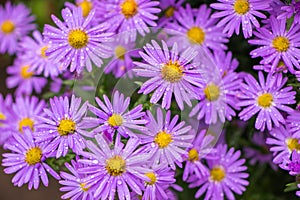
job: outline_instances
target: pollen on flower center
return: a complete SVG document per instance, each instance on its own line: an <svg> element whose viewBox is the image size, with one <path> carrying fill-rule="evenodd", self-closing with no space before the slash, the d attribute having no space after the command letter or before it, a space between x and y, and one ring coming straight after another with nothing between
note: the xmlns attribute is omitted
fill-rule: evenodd
<svg viewBox="0 0 300 200"><path fill-rule="evenodd" d="M47 46L45 46L41 48L40 53L41 57L43 58L47 58L46 54L46 50L50 47Z"/></svg>
<svg viewBox="0 0 300 200"><path fill-rule="evenodd" d="M126 49L122 46L117 46L115 49L115 54L118 59L123 60L124 60L125 55L126 51Z"/></svg>
<svg viewBox="0 0 300 200"><path fill-rule="evenodd" d="M192 44L200 44L200 45L204 42L205 38L205 33L202 28L198 27L194 27L190 28L187 32L187 36L189 40Z"/></svg>
<svg viewBox="0 0 300 200"><path fill-rule="evenodd" d="M5 120L6 118L6 116L2 113L0 111L0 120Z"/></svg>
<svg viewBox="0 0 300 200"><path fill-rule="evenodd" d="M173 140L172 141L172 136L171 134L166 132L167 131L161 131L155 136L154 141L160 148L164 148L168 146Z"/></svg>
<svg viewBox="0 0 300 200"><path fill-rule="evenodd" d="M25 66L21 67L21 69L20 74L23 79L27 79L32 77L34 74L34 72L29 71L29 67L31 66L26 65L28 66Z"/></svg>
<svg viewBox="0 0 300 200"><path fill-rule="evenodd" d="M22 118L24 119L20 120L18 126L19 124L19 132L23 133L23 128L25 127L29 127L32 131L34 126L34 121L32 119L25 117L27 118Z"/></svg>
<svg viewBox="0 0 300 200"><path fill-rule="evenodd" d="M76 123L70 119L64 119L60 120L58 127L57 125L57 130L58 132L61 136L65 136L69 134L73 134L75 131L76 127Z"/></svg>
<svg viewBox="0 0 300 200"><path fill-rule="evenodd" d="M86 187L86 183L80 183L80 189L81 187L82 191L87 192L90 188L91 187Z"/></svg>
<svg viewBox="0 0 300 200"><path fill-rule="evenodd" d="M136 2L134 1L136 0L125 0L121 5L121 12L127 19L132 17L136 14L138 10L138 6Z"/></svg>
<svg viewBox="0 0 300 200"><path fill-rule="evenodd" d="M267 108L271 106L273 101L273 97L272 94L268 93L265 93L261 95L257 98L257 101L258 105L264 108Z"/></svg>
<svg viewBox="0 0 300 200"><path fill-rule="evenodd" d="M272 42L273 48L274 48L279 52L286 52L289 48L290 44L289 40L285 37L281 36L276 37L275 40L274 38Z"/></svg>
<svg viewBox="0 0 300 200"><path fill-rule="evenodd" d="M286 140L286 144L289 150L291 151L295 150L300 151L300 147L299 140L295 138L289 138Z"/></svg>
<svg viewBox="0 0 300 200"><path fill-rule="evenodd" d="M15 30L15 26L13 22L10 20L6 20L2 23L1 28L2 32L6 34L10 34L11 33Z"/></svg>
<svg viewBox="0 0 300 200"><path fill-rule="evenodd" d="M68 41L69 45L76 49L79 49L84 47L87 46L88 42L88 37L87 33L81 30L71 30L68 35Z"/></svg>
<svg viewBox="0 0 300 200"><path fill-rule="evenodd" d="M247 13L249 11L250 7L248 0L236 0L234 4L234 11L238 14L243 15Z"/></svg>
<svg viewBox="0 0 300 200"><path fill-rule="evenodd" d="M106 160L106 165L105 167L108 173L113 176L118 176L122 174L126 171L126 162L121 156L117 155L113 157Z"/></svg>
<svg viewBox="0 0 300 200"><path fill-rule="evenodd" d="M220 95L220 90L218 86L213 83L212 83L208 85L204 88L204 93L207 100L211 101L215 101L218 100L218 99Z"/></svg>
<svg viewBox="0 0 300 200"><path fill-rule="evenodd" d="M170 7L166 9L165 14L166 17L169 18L173 16L174 14L175 8L172 6L170 6Z"/></svg>
<svg viewBox="0 0 300 200"><path fill-rule="evenodd" d="M192 162L198 161L199 160L199 156L198 151L194 148L192 148L188 153L188 160Z"/></svg>
<svg viewBox="0 0 300 200"><path fill-rule="evenodd" d="M32 148L31 148L26 152L25 157L25 162L29 164L30 165L34 165L40 162L41 161L42 153L41 149L38 147L34 147Z"/></svg>
<svg viewBox="0 0 300 200"><path fill-rule="evenodd" d="M156 175L152 172L148 173L145 173L145 177L146 175L150 180L150 182L146 182L147 185L151 185L155 184L157 180Z"/></svg>
<svg viewBox="0 0 300 200"><path fill-rule="evenodd" d="M80 8L81 6L82 12L83 17L87 17L90 12L92 8L92 3L86 0L82 1L81 3L77 4Z"/></svg>
<svg viewBox="0 0 300 200"><path fill-rule="evenodd" d="M183 75L183 71L182 67L179 63L178 61L172 62L174 61L169 61L168 63L164 64L161 70L162 77L167 81L172 83L180 81Z"/></svg>
<svg viewBox="0 0 300 200"><path fill-rule="evenodd" d="M108 118L108 122L110 126L114 127L117 126L121 126L123 123L123 119L121 115L117 114L114 113L113 115Z"/></svg>
<svg viewBox="0 0 300 200"><path fill-rule="evenodd" d="M210 172L210 180L218 182L220 182L225 178L226 174L223 168L224 167L219 166L215 166Z"/></svg>

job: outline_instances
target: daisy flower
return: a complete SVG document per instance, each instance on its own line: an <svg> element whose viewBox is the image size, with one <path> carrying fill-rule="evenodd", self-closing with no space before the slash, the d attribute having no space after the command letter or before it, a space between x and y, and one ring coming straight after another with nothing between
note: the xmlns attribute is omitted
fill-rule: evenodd
<svg viewBox="0 0 300 200"><path fill-rule="evenodd" d="M217 25L219 27L224 27L223 30L224 33L227 33L228 37L232 36L234 31L238 35L239 35L241 24L244 37L248 38L252 36L253 26L257 28L261 26L256 18L266 18L262 11L265 11L269 9L270 0L263 1L257 0L217 0L222 3L213 3L209 5L215 9L220 11L212 15L212 18L221 18Z"/></svg>
<svg viewBox="0 0 300 200"><path fill-rule="evenodd" d="M60 20L52 14L52 19L59 28L54 27L46 24L44 28L43 34L46 40L50 45L46 52L46 56L55 63L60 63L63 71L70 65L70 71L81 72L85 66L89 72L92 70L92 61L98 68L103 64L101 58L108 58L108 53L109 47L103 43L110 41L112 33L105 32L108 28L108 24L100 24L91 28L89 25L95 14L95 10L92 10L86 18L83 17L81 8L75 8L71 10L68 8L62 9L62 16L65 22L60 21Z"/></svg>
<svg viewBox="0 0 300 200"><path fill-rule="evenodd" d="M227 145L218 145L216 151L215 155L219 157L218 159L213 159L207 161L209 168L210 173L200 178L196 176L190 178L189 181L190 183L189 187L193 188L201 186L195 195L195 198L198 198L206 193L205 198L206 199L223 200L226 195L226 198L231 200L235 199L234 193L240 195L246 190L245 185L246 187L249 183L246 179L250 175L244 171L248 170L245 165L245 159L240 159L241 151L235 151L234 148L230 148L227 152Z"/></svg>
<svg viewBox="0 0 300 200"><path fill-rule="evenodd" d="M30 70L30 66L29 63L18 58L14 61L13 65L8 67L7 70L8 75L9 75L6 80L6 84L8 88L13 88L17 87L15 91L16 96L23 95L23 94L27 95L31 95L34 91L38 94L42 92L42 90L46 84L47 83L47 79L43 77L40 77L36 76L36 72Z"/></svg>
<svg viewBox="0 0 300 200"><path fill-rule="evenodd" d="M300 2L295 1L297 0L292 0L292 1L289 5L285 5L281 7L282 13L276 18L281 19L287 19L293 17L295 18L293 20L294 22L299 24L300 22Z"/></svg>
<svg viewBox="0 0 300 200"><path fill-rule="evenodd" d="M38 189L41 180L43 185L47 187L49 182L47 172L51 175L56 179L60 179L59 175L49 166L45 162L46 158L51 157L51 152L45 149L45 144L37 144L34 140L32 131L28 128L24 129L24 134L13 134L14 142L11 144L5 144L5 148L11 151L10 153L4 153L3 155L2 166L5 166L4 172L7 174L11 174L16 173L12 180L14 185L20 187L24 184L28 183L28 189L31 190L33 186L33 189Z"/></svg>
<svg viewBox="0 0 300 200"><path fill-rule="evenodd" d="M131 110L127 112L130 102L130 96L124 99L124 95L119 93L119 91L114 91L111 102L106 95L103 95L104 102L97 97L95 98L96 102L100 108L98 108L92 105L89 105L89 110L98 117L97 118L89 117L85 117L85 123L92 124L97 127L92 132L92 136L96 133L100 133L104 132L104 133L108 140L112 141L113 136L115 131L117 130L117 133L127 138L129 136L135 136L134 130L140 131L144 131L146 129L140 125L144 125L147 121L141 118L146 114L142 110L143 108L141 104L135 107Z"/></svg>
<svg viewBox="0 0 300 200"><path fill-rule="evenodd" d="M88 102L86 102L80 107L81 102L81 98L76 98L73 94L69 101L69 97L55 97L50 99L50 108L44 108L45 117L40 117L41 123L38 127L43 130L36 133L36 141L40 143L41 142L45 142L49 143L46 148L48 151L48 149L56 152L56 158L59 158L61 156L65 156L68 152L69 148L78 155L84 147L85 149L85 138L81 135L87 135L83 129L88 128L86 124L82 120L85 115L86 115Z"/></svg>
<svg viewBox="0 0 300 200"><path fill-rule="evenodd" d="M158 1L142 0L117 0L115 1L107 2L103 2L101 5L105 7L104 15L104 19L107 23L111 25L110 30L119 33L126 32L126 41L135 41L137 33L138 31L143 37L145 34L150 32L149 26L154 27L158 25L153 21L159 18L154 14L160 13L160 9L156 7L159 3Z"/></svg>
<svg viewBox="0 0 300 200"><path fill-rule="evenodd" d="M161 9L163 14L162 17L159 18L158 23L158 27L164 27L168 24L174 20L174 13L179 10L184 1L185 0L163 0L165 1L161 1L159 5Z"/></svg>
<svg viewBox="0 0 300 200"><path fill-rule="evenodd" d="M176 42L180 45L180 50L184 50L189 47L202 47L206 49L211 49L215 50L220 49L227 49L227 47L224 43L228 42L226 35L222 33L222 29L216 26L216 19L211 18L211 14L212 10L205 5L201 5L199 9L193 11L189 4L187 4L185 9L181 7L174 15L174 22L167 25L165 31L171 35L171 36L167 42L170 46Z"/></svg>
<svg viewBox="0 0 300 200"><path fill-rule="evenodd" d="M23 61L28 63L30 67L29 70L34 72L38 75L42 74L46 77L51 76L51 77L55 77L59 75L61 71L58 64L55 64L48 60L48 58L46 55L46 50L49 48L50 44L46 42L44 42L43 38L40 32L38 31L34 31L33 34L33 38L29 37L30 36L25 37L19 45L20 46L19 50L21 51L20 55Z"/></svg>
<svg viewBox="0 0 300 200"><path fill-rule="evenodd" d="M248 120L257 113L258 113L255 124L255 128L263 132L267 125L268 130L272 129L273 124L277 127L286 122L279 110L292 113L293 109L285 105L294 104L295 102L295 96L296 92L292 91L292 87L284 87L284 86L288 78L283 78L282 74L268 74L266 81L263 74L260 70L258 74L259 82L257 82L254 77L249 74L244 77L245 83L240 84L239 87L241 88L240 101L237 106L245 107L239 114L240 119L246 121Z"/></svg>
<svg viewBox="0 0 300 200"><path fill-rule="evenodd" d="M146 63L138 62L133 62L138 66L133 69L137 74L138 76L145 77L149 77L150 79L144 83L138 93L148 94L153 91L154 92L150 100L151 103L157 103L162 97L162 107L166 109L170 108L173 92L178 106L182 111L184 107L183 103L186 102L190 106L192 105L190 99L197 97L196 92L198 88L202 86L201 70L196 68L191 62L196 56L197 52L195 49L189 48L179 55L177 43L174 43L171 52L164 41L162 41L163 49L153 39L151 44L147 44L144 48L146 55L143 51L139 53Z"/></svg>
<svg viewBox="0 0 300 200"><path fill-rule="evenodd" d="M250 54L253 58L261 56L264 59L259 64L271 64L272 72L276 67L281 60L291 73L295 73L294 67L300 70L300 65L298 61L300 58L300 24L293 23L289 30L286 29L286 20L284 19L279 20L272 16L270 18L270 26L271 24L270 30L264 27L257 30L254 34L257 38L249 41L250 44L259 45L260 47L250 52Z"/></svg>
<svg viewBox="0 0 300 200"><path fill-rule="evenodd" d="M6 53L13 54L16 52L19 40L20 41L22 41L22 38L27 35L30 31L34 30L36 26L33 24L34 18L34 17L30 15L30 11L24 4L12 5L10 1L7 1L4 7L0 6L0 53Z"/></svg>
<svg viewBox="0 0 300 200"><path fill-rule="evenodd" d="M299 142L300 138L293 135L289 129L282 125L280 127L273 129L269 132L272 137L267 138L266 143L271 146L270 151L273 152L273 162L277 164L282 163L285 159L289 159L291 155L294 150L300 153L300 144Z"/></svg>
<svg viewBox="0 0 300 200"><path fill-rule="evenodd" d="M118 194L118 199L122 200L126 199L130 199L130 194L129 189L142 196L142 190L143 186L141 183L145 181L150 182L151 180L144 174L149 173L150 169L142 167L142 164L146 164L149 158L148 154L142 153L136 153L136 150L140 143L137 138L130 138L125 145L120 142L120 137L117 138L114 144L114 148L111 149L102 134L97 134L95 138L97 145L91 141L87 141L87 147L90 152L83 152L82 155L88 159L80 159L79 162L90 166L81 169L78 172L89 175L82 180L86 183L85 187L91 187L95 188L94 199L114 199L116 191Z"/></svg>
<svg viewBox="0 0 300 200"><path fill-rule="evenodd" d="M162 110L158 107L156 114L157 118L156 120L149 110L146 117L150 122L145 126L149 129L138 136L141 138L141 142L144 146L144 151L150 155L153 162L153 166L162 164L169 165L174 171L176 168L175 164L181 168L183 160L182 156L188 153L185 149L192 146L191 141L194 135L187 133L191 130L191 126L185 126L185 122L183 121L177 124L179 116L177 115L171 119L171 111L169 110L164 117Z"/></svg>

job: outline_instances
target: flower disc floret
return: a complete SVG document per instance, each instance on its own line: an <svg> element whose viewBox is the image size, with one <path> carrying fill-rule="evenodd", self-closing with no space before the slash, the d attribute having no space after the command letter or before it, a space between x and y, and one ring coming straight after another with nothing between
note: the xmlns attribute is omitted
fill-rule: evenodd
<svg viewBox="0 0 300 200"><path fill-rule="evenodd" d="M164 64L161 70L162 77L167 81L172 83L180 81L183 75L183 72L182 67L179 63L178 61L172 62L174 61L169 61L168 63Z"/></svg>
<svg viewBox="0 0 300 200"><path fill-rule="evenodd" d="M257 101L258 105L264 108L268 108L272 105L273 99L273 98L272 94L269 93L265 93L263 94L259 96L258 95Z"/></svg>
<svg viewBox="0 0 300 200"><path fill-rule="evenodd" d="M300 147L299 140L295 138L288 138L286 141L287 146L290 151L295 151L293 150L300 151Z"/></svg>
<svg viewBox="0 0 300 200"><path fill-rule="evenodd" d="M126 162L121 156L117 155L113 157L106 160L106 165L105 167L108 173L112 176L119 176L123 174L126 170Z"/></svg>
<svg viewBox="0 0 300 200"><path fill-rule="evenodd" d="M87 33L81 30L71 30L68 35L68 41L69 45L76 49L80 49L87 46L89 38L88 37Z"/></svg>
<svg viewBox="0 0 300 200"><path fill-rule="evenodd" d="M40 162L41 161L42 153L41 149L38 147L35 147L31 148L26 152L25 157L25 162L30 165L34 165Z"/></svg>
<svg viewBox="0 0 300 200"><path fill-rule="evenodd" d="M198 27L194 27L190 28L187 32L187 36L189 40L192 44L202 44L204 42L205 38L205 33L202 28Z"/></svg>
<svg viewBox="0 0 300 200"><path fill-rule="evenodd" d="M159 147L160 148L164 148L168 146L173 140L172 141L172 136L171 134L166 132L167 131L162 131L160 132L155 136L154 141Z"/></svg>
<svg viewBox="0 0 300 200"><path fill-rule="evenodd" d="M144 175L150 179L150 182L146 182L147 185L154 185L156 183L157 179L156 175L152 172L148 173L147 173Z"/></svg>
<svg viewBox="0 0 300 200"><path fill-rule="evenodd" d="M108 118L108 121L109 125L113 127L120 126L123 124L123 119L121 115L119 114L114 114Z"/></svg>
<svg viewBox="0 0 300 200"><path fill-rule="evenodd" d="M199 160L199 156L198 152L195 148L191 148L193 149L189 150L188 155L188 160L192 162L198 161Z"/></svg>
<svg viewBox="0 0 300 200"><path fill-rule="evenodd" d="M23 128L25 127L29 127L32 131L34 126L34 121L30 118L26 117L19 121L19 132L23 133Z"/></svg>
<svg viewBox="0 0 300 200"><path fill-rule="evenodd" d="M218 86L213 83L208 85L204 88L204 93L206 98L208 98L206 99L210 101L214 101L218 100L218 99L220 95L220 90Z"/></svg>
<svg viewBox="0 0 300 200"><path fill-rule="evenodd" d="M289 49L290 45L289 39L285 37L281 36L276 37L274 40L273 38L272 44L275 49L279 52L285 52Z"/></svg>
<svg viewBox="0 0 300 200"><path fill-rule="evenodd" d="M234 4L234 10L237 14L244 15L249 12L250 6L248 0L236 0Z"/></svg>
<svg viewBox="0 0 300 200"><path fill-rule="evenodd" d="M1 28L2 32L6 34L10 34L11 33L15 30L15 26L13 22L10 20L6 20L2 23Z"/></svg>
<svg viewBox="0 0 300 200"><path fill-rule="evenodd" d="M61 120L57 128L58 133L62 136L66 136L67 135L72 134L74 133L76 128L76 124L73 120L69 119L64 119L62 120Z"/></svg>
<svg viewBox="0 0 300 200"><path fill-rule="evenodd" d="M78 4L79 8L80 6L82 10L82 13L83 17L87 17L91 10L93 6L92 7L92 3L86 0L85 0Z"/></svg>
<svg viewBox="0 0 300 200"><path fill-rule="evenodd" d="M121 11L122 13L127 19L132 17L136 14L138 10L138 6L136 2L134 1L136 0L125 0L121 5Z"/></svg>

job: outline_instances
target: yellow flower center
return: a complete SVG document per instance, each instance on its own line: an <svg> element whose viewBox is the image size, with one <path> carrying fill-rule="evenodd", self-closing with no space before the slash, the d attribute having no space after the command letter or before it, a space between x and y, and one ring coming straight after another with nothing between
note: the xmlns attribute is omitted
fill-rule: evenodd
<svg viewBox="0 0 300 200"><path fill-rule="evenodd" d="M114 113L113 115L108 118L108 122L110 126L114 127L117 126L121 126L123 123L123 119L121 115L117 114Z"/></svg>
<svg viewBox="0 0 300 200"><path fill-rule="evenodd" d="M266 108L270 107L273 101L273 96L269 93L265 93L261 95L257 98L257 101L258 105L264 108Z"/></svg>
<svg viewBox="0 0 300 200"><path fill-rule="evenodd" d="M41 161L42 153L41 149L38 147L32 147L34 148L30 148L26 153L25 158L25 162L29 164L30 165L34 165L40 162Z"/></svg>
<svg viewBox="0 0 300 200"><path fill-rule="evenodd" d="M34 72L30 71L29 70L30 65L29 67L28 65L26 66L21 67L21 69L20 74L23 79L27 79L32 77L34 74Z"/></svg>
<svg viewBox="0 0 300 200"><path fill-rule="evenodd" d="M220 90L218 86L213 83L212 83L208 85L204 88L204 93L207 100L211 101L215 101L218 100L218 99L220 95Z"/></svg>
<svg viewBox="0 0 300 200"><path fill-rule="evenodd" d="M183 75L183 71L182 67L179 63L178 61L173 62L171 61L167 62L169 63L164 64L164 65L161 70L162 77L167 81L172 83L180 81Z"/></svg>
<svg viewBox="0 0 300 200"><path fill-rule="evenodd" d="M279 52L286 52L289 48L290 44L289 40L285 37L281 36L276 37L275 40L274 38L272 42L273 48L274 48Z"/></svg>
<svg viewBox="0 0 300 200"><path fill-rule="evenodd" d="M88 38L89 40L87 33L81 30L71 30L68 35L68 41L69 45L76 49L79 49L84 47L87 46L88 42Z"/></svg>
<svg viewBox="0 0 300 200"><path fill-rule="evenodd" d="M165 14L166 17L169 18L173 16L175 11L175 8L172 6L170 6L170 7L166 9Z"/></svg>
<svg viewBox="0 0 300 200"><path fill-rule="evenodd" d="M24 118L20 121L19 122L19 132L23 133L23 128L25 127L29 127L33 132L34 128L33 130L34 125L34 121L32 119L28 118Z"/></svg>
<svg viewBox="0 0 300 200"><path fill-rule="evenodd" d="M92 8L92 2L90 2L86 0L82 1L81 3L77 4L80 8L81 6L82 12L83 17L87 17L90 12Z"/></svg>
<svg viewBox="0 0 300 200"><path fill-rule="evenodd" d="M168 133L165 131L161 131L155 136L154 141L160 148L164 148L168 146L173 140L172 139L172 135Z"/></svg>
<svg viewBox="0 0 300 200"><path fill-rule="evenodd" d="M136 14L138 10L138 6L136 2L134 1L136 0L125 0L121 5L121 12L127 19L132 17Z"/></svg>
<svg viewBox="0 0 300 200"><path fill-rule="evenodd" d="M47 58L46 54L46 50L50 47L47 46L45 46L41 48L40 53L41 57L43 58Z"/></svg>
<svg viewBox="0 0 300 200"><path fill-rule="evenodd" d="M11 33L15 30L15 26L13 22L10 20L6 20L2 23L1 28L2 32L6 34L10 34Z"/></svg>
<svg viewBox="0 0 300 200"><path fill-rule="evenodd" d="M299 140L295 138L289 138L286 140L286 144L289 150L291 151L295 150L300 151L300 147Z"/></svg>
<svg viewBox="0 0 300 200"><path fill-rule="evenodd" d="M91 188L89 187L85 187L86 185L86 183L80 183L80 189L81 187L82 191L86 192Z"/></svg>
<svg viewBox="0 0 300 200"><path fill-rule="evenodd" d="M70 119L62 119L59 124L57 128L58 133L62 136L65 136L69 134L73 134L75 131L76 127L76 123Z"/></svg>
<svg viewBox="0 0 300 200"><path fill-rule="evenodd" d="M147 176L150 180L150 182L146 182L147 185L151 185L155 184L157 180L156 175L152 172L148 173L146 173L145 176Z"/></svg>
<svg viewBox="0 0 300 200"><path fill-rule="evenodd" d="M6 118L6 116L2 113L0 111L0 120L5 120Z"/></svg>
<svg viewBox="0 0 300 200"><path fill-rule="evenodd" d="M187 33L187 36L190 42L190 43L195 44L200 44L200 45L204 42L205 38L205 32L199 27L193 27L189 29Z"/></svg>
<svg viewBox="0 0 300 200"><path fill-rule="evenodd" d="M124 60L125 52L126 54L126 49L122 46L117 46L115 49L115 54L118 59L123 60Z"/></svg>
<svg viewBox="0 0 300 200"><path fill-rule="evenodd" d="M194 148L192 149L188 152L188 160L192 162L198 161L199 160L199 156L198 151Z"/></svg>
<svg viewBox="0 0 300 200"><path fill-rule="evenodd" d="M225 178L226 174L223 168L224 167L216 166L210 171L210 180L218 182L222 181Z"/></svg>
<svg viewBox="0 0 300 200"><path fill-rule="evenodd" d="M234 11L238 14L243 15L245 14L249 11L250 7L248 0L236 0L233 7L234 7Z"/></svg>
<svg viewBox="0 0 300 200"><path fill-rule="evenodd" d="M113 176L118 176L122 174L126 171L126 162L121 156L117 155L107 160L106 161L106 167L105 167L108 173Z"/></svg>

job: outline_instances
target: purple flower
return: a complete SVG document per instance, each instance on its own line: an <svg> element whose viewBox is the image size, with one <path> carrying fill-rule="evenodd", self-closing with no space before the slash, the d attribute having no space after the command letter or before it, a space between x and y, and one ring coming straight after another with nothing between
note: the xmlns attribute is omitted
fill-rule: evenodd
<svg viewBox="0 0 300 200"><path fill-rule="evenodd" d="M15 116L13 114L11 107L13 103L12 97L11 95L7 95L5 98L1 93L0 95L0 145L2 146L12 134L10 131L14 125L15 120Z"/></svg>
<svg viewBox="0 0 300 200"><path fill-rule="evenodd" d="M100 133L104 132L104 133L108 140L112 141L115 130L117 130L117 133L127 138L129 136L135 136L133 130L140 131L145 131L145 127L140 126L145 124L147 121L141 118L146 114L142 110L142 105L139 105L127 112L128 107L130 103L130 96L124 99L124 95L119 93L117 90L113 94L112 101L110 102L107 96L103 95L104 102L97 97L95 99L100 109L92 105L89 105L89 110L98 117L97 118L89 117L85 118L85 123L94 124L94 127L97 126L92 132L92 137L96 133Z"/></svg>
<svg viewBox="0 0 300 200"><path fill-rule="evenodd" d="M162 107L167 109L170 108L173 92L178 106L182 111L184 107L183 102L186 102L190 106L192 105L190 99L196 98L196 89L202 85L201 70L196 68L193 64L189 64L195 57L198 53L193 49L189 48L179 55L177 43L174 44L170 52L165 42L162 41L163 50L158 44L158 43L152 40L152 45L148 44L143 48L147 54L140 52L140 54L146 63L138 62L134 62L137 66L134 70L138 76L149 77L150 79L144 83L138 93L148 94L153 91L154 92L150 100L151 103L157 103L162 97Z"/></svg>
<svg viewBox="0 0 300 200"><path fill-rule="evenodd" d="M290 157L288 157L284 158L283 163L282 162L279 166L283 169L289 171L289 174L293 176L299 175L300 173L300 154L298 150L293 150Z"/></svg>
<svg viewBox="0 0 300 200"><path fill-rule="evenodd" d="M222 49L227 49L227 47L224 43L228 42L226 35L222 33L222 29L216 26L216 19L211 18L211 12L212 10L205 5L200 6L200 8L196 10L192 10L192 9L188 3L185 8L180 8L174 15L174 22L167 25L165 31L171 35L170 39L167 41L169 46L172 46L175 42L179 44L180 51L192 46L193 47L202 47L206 49L211 49L215 50Z"/></svg>
<svg viewBox="0 0 300 200"><path fill-rule="evenodd" d="M108 33L104 32L108 29L108 24L100 24L91 28L89 25L94 16L95 10L92 10L86 18L83 17L81 8L75 8L71 10L68 8L62 9L62 16L65 22L65 24L52 14L52 19L59 28L56 28L46 24L44 30L43 34L46 40L50 43L50 47L46 50L46 56L55 63L60 63L63 71L70 65L70 72L76 71L81 72L85 66L89 72L92 70L92 61L98 68L103 64L101 58L107 58L109 47L103 43L110 41L112 33Z"/></svg>
<svg viewBox="0 0 300 200"><path fill-rule="evenodd" d="M81 102L81 98L76 98L73 94L71 98L65 97L55 97L50 99L50 109L46 108L44 109L45 117L40 117L41 123L38 127L43 130L38 132L37 132L35 136L37 142L50 142L45 149L51 150L56 152L56 157L65 156L70 148L77 154L79 154L85 146L85 140L82 135L86 136L88 134L82 129L88 128L86 124L81 119L86 115L88 102L86 102L80 107Z"/></svg>
<svg viewBox="0 0 300 200"><path fill-rule="evenodd" d="M165 1L160 1L160 3L159 5L162 11L163 15L163 16L159 18L158 22L158 26L162 28L164 27L171 22L173 22L174 18L174 14L179 10L184 1L185 0L163 0Z"/></svg>
<svg viewBox="0 0 300 200"><path fill-rule="evenodd" d="M16 5L12 5L10 1L7 1L4 7L0 6L0 53L6 53L13 54L16 52L19 40L20 41L22 41L23 37L27 35L28 33L34 29L35 29L35 25L31 23L34 21L34 17L30 15L30 11L25 5L21 4Z"/></svg>
<svg viewBox="0 0 300 200"><path fill-rule="evenodd" d="M295 1L297 0L292 0L291 4L282 6L281 9L283 13L282 13L276 18L281 19L285 19L289 18L294 17L294 23L296 23L300 24L300 2Z"/></svg>
<svg viewBox="0 0 300 200"><path fill-rule="evenodd" d="M9 75L6 80L6 84L8 88L12 88L17 87L15 92L16 96L23 95L23 94L27 95L31 95L34 91L39 94L40 93L41 93L43 88L46 84L47 83L47 79L42 77L38 77L36 76L36 72L32 71L29 71L30 67L29 63L17 58L15 60L13 65L7 68L7 72Z"/></svg>
<svg viewBox="0 0 300 200"><path fill-rule="evenodd" d="M154 165L161 165L165 164L170 166L174 171L176 167L175 164L182 168L183 157L182 156L188 153L185 150L186 148L191 147L191 139L195 136L187 133L191 130L191 126L184 126L185 122L183 121L177 124L179 117L177 114L174 118L171 118L171 111L166 111L165 120L161 109L157 107L157 119L154 118L150 111L147 111L147 116L149 123L145 126L149 129L138 136L141 138L141 142L144 146L144 151L150 155Z"/></svg>
<svg viewBox="0 0 300 200"><path fill-rule="evenodd" d="M268 130L271 130L273 124L277 127L281 124L285 124L285 120L279 110L287 112L293 111L293 109L285 105L294 104L295 102L295 96L296 92L292 91L292 87L283 87L287 80L287 78L283 78L282 74L268 74L266 81L263 74L260 70L258 75L259 79L259 82L256 81L254 77L249 74L244 77L245 83L240 84L241 90L240 98L241 99L237 106L245 107L239 114L240 119L246 121L248 120L257 113L258 113L255 124L255 128L262 131L264 130L267 125Z"/></svg>
<svg viewBox="0 0 300 200"><path fill-rule="evenodd" d="M213 8L220 11L212 15L212 18L222 18L217 25L219 27L224 27L223 32L228 34L229 37L231 37L234 31L238 36L239 34L241 25L242 23L242 28L244 37L247 38L251 37L252 35L253 26L257 28L261 26L256 18L256 17L261 18L267 18L261 11L265 11L269 8L270 0L263 1L257 0L217 0L223 3L214 3L210 5Z"/></svg>
<svg viewBox="0 0 300 200"><path fill-rule="evenodd" d="M57 75L61 73L61 71L58 64L55 64L50 61L46 55L46 50L49 48L50 44L46 42L43 41L43 37L39 31L34 31L33 34L33 38L32 38L28 36L23 39L20 43L20 48L18 49L22 52L19 53L24 62L28 63L30 67L29 70L34 72L38 75L42 74L42 72L45 77L51 76L52 77L59 76Z"/></svg>
<svg viewBox="0 0 300 200"><path fill-rule="evenodd" d="M85 17L87 17L90 13L93 8L95 8L95 5L94 0L75 0L76 5L73 4L69 2L65 2L65 6L71 9L74 9L76 6L81 8L82 12L82 16ZM93 19L94 21L94 18Z"/></svg>
<svg viewBox="0 0 300 200"><path fill-rule="evenodd" d="M234 148L230 148L227 152L227 145L218 145L216 149L215 155L218 156L218 159L207 160L210 172L210 173L200 178L196 176L190 178L189 182L192 183L188 186L192 188L200 186L199 190L195 193L195 198L199 198L201 196L206 192L205 199L223 200L225 196L229 199L235 199L233 192L240 195L245 191L245 187L250 183L245 179L250 175L244 171L247 171L247 167L243 165L245 164L245 159L240 159L241 151L235 151Z"/></svg>
<svg viewBox="0 0 300 200"><path fill-rule="evenodd" d="M97 144L96 146L92 141L87 141L87 147L90 152L83 152L82 155L90 159L82 159L78 162L91 165L78 171L88 175L88 176L82 180L86 183L86 187L95 187L94 199L114 199L117 190L118 195L118 199L122 200L126 199L130 199L130 195L129 188L139 195L142 195L143 182L145 181L150 182L151 180L144 173L149 173L149 169L142 167L142 165L147 163L149 156L144 153L136 153L140 141L136 138L130 138L125 145L120 142L120 138L118 135L112 150L105 139L101 134L97 134L95 137Z"/></svg>
<svg viewBox="0 0 300 200"><path fill-rule="evenodd" d="M272 16L270 18L270 26L271 24L270 30L264 27L257 30L254 34L257 38L249 41L250 45L251 44L259 45L260 47L250 52L251 56L255 58L260 56L264 59L259 63L264 65L267 64L271 64L273 72L281 60L291 73L295 73L294 67L300 70L300 65L298 61L300 58L300 24L293 23L290 29L286 30L286 19L279 20Z"/></svg>
<svg viewBox="0 0 300 200"><path fill-rule="evenodd" d="M38 189L41 180L44 186L48 186L49 181L48 179L47 172L52 175L56 179L60 179L59 175L49 166L45 162L46 158L51 157L51 152L46 150L45 147L46 144L37 144L34 140L32 131L28 128L24 129L24 134L13 134L14 142L11 144L5 144L5 148L11 151L11 153L4 153L3 155L2 166L5 166L4 173L9 174L16 173L12 180L14 185L20 187L24 184L28 183L28 189L31 190L33 186L33 189Z"/></svg>

